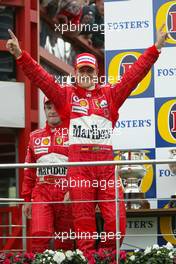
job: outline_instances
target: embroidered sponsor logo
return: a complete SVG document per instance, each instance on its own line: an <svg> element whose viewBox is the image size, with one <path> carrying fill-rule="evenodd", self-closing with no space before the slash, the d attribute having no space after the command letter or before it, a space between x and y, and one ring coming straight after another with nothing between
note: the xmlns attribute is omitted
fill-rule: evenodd
<svg viewBox="0 0 176 264"><path fill-rule="evenodd" d="M63 143L63 146L68 147L69 145L69 141L67 141Z"/></svg>
<svg viewBox="0 0 176 264"><path fill-rule="evenodd" d="M99 99L93 99L93 103L95 108L98 109L100 108L100 104L98 100Z"/></svg>
<svg viewBox="0 0 176 264"><path fill-rule="evenodd" d="M92 149L92 151L100 151L101 147L100 149L100 146L94 146Z"/></svg>
<svg viewBox="0 0 176 264"><path fill-rule="evenodd" d="M48 148L36 148L34 151L35 154L46 153L48 153Z"/></svg>
<svg viewBox="0 0 176 264"><path fill-rule="evenodd" d="M73 102L79 102L79 97L75 95L73 97Z"/></svg>
<svg viewBox="0 0 176 264"><path fill-rule="evenodd" d="M94 58L90 56L82 56L79 58L77 58L77 64L78 64L85 61L87 62L91 62L91 63L95 64L96 62L95 58Z"/></svg>
<svg viewBox="0 0 176 264"><path fill-rule="evenodd" d="M72 112L82 113L87 115L88 113L88 109L85 108L80 106L72 106Z"/></svg>
<svg viewBox="0 0 176 264"><path fill-rule="evenodd" d="M86 146L82 146L84 147L81 147L81 151L88 151L89 149L90 148Z"/></svg>
<svg viewBox="0 0 176 264"><path fill-rule="evenodd" d="M101 128L101 129L96 125L91 125L91 129L86 129L82 128L82 126L80 125L76 126L78 125L73 125L73 137L83 138L98 139L107 139L111 138L112 131L110 130L112 129L105 129Z"/></svg>
<svg viewBox="0 0 176 264"><path fill-rule="evenodd" d="M56 139L56 143L59 145L60 145L64 142L63 141L62 137L57 137Z"/></svg>
<svg viewBox="0 0 176 264"><path fill-rule="evenodd" d="M44 137L43 139L42 137L42 141L41 146L47 146L45 145L49 146L50 144L50 137Z"/></svg>
<svg viewBox="0 0 176 264"><path fill-rule="evenodd" d="M82 97L81 100L78 96L74 95L72 97L72 103L75 107L76 104L76 106L80 106L84 108L88 108L89 104L87 99L83 99Z"/></svg>
<svg viewBox="0 0 176 264"><path fill-rule="evenodd" d="M79 102L80 106L88 108L86 107L88 107L88 103L87 100L81 99Z"/></svg>
<svg viewBox="0 0 176 264"><path fill-rule="evenodd" d="M34 144L38 146L41 144L41 138L35 138L34 140Z"/></svg>
<svg viewBox="0 0 176 264"><path fill-rule="evenodd" d="M107 101L106 100L102 100L100 103L100 107L103 108L107 107L108 105Z"/></svg>
<svg viewBox="0 0 176 264"><path fill-rule="evenodd" d="M57 176L66 176L67 172L67 167L50 167L46 168L40 167L42 168L37 168L37 175L38 177L50 175Z"/></svg>

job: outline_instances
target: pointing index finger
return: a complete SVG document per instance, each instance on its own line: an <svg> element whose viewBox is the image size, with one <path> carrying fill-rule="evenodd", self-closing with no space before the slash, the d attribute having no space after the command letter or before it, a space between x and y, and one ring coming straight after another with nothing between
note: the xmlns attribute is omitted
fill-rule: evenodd
<svg viewBox="0 0 176 264"><path fill-rule="evenodd" d="M165 25L165 23L163 23L161 27L159 29L160 32L164 29Z"/></svg>
<svg viewBox="0 0 176 264"><path fill-rule="evenodd" d="M9 35L10 33L11 38L16 40L17 39L15 35L10 28L9 30L8 28Z"/></svg>

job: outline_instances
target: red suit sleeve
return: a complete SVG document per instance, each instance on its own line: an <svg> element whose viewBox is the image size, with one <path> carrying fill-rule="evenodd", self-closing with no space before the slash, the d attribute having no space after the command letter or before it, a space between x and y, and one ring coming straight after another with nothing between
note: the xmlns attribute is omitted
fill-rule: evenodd
<svg viewBox="0 0 176 264"><path fill-rule="evenodd" d="M118 110L120 107L126 99L136 87L148 73L151 68L159 56L159 53L154 44L153 46L147 49L138 59L131 67L128 71L126 71L122 77L122 79L116 84L111 86L111 95Z"/></svg>
<svg viewBox="0 0 176 264"><path fill-rule="evenodd" d="M19 59L15 60L17 61L17 65L19 65L25 74L35 86L39 87L43 92L54 104L59 114L63 118L65 117L67 98L67 87L63 86L62 86L56 82L54 77L46 71L25 51L23 51L22 54Z"/></svg>
<svg viewBox="0 0 176 264"><path fill-rule="evenodd" d="M24 177L22 187L22 196L25 200L25 202L30 202L31 200L32 191L35 185L36 179L36 169L30 168L25 168L24 171ZM32 148L31 141L31 139L30 139L25 160L25 163L36 163L36 162Z"/></svg>

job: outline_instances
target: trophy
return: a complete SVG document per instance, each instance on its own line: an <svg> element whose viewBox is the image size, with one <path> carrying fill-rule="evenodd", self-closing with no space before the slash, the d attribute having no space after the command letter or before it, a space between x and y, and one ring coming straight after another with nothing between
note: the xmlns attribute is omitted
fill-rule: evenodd
<svg viewBox="0 0 176 264"><path fill-rule="evenodd" d="M170 171L175 175L176 175L176 149L171 149L170 152L170 158L174 160L175 160L175 163L168 164ZM176 194L172 195L171 196L171 200L168 205L170 209L171 208L176 208Z"/></svg>
<svg viewBox="0 0 176 264"><path fill-rule="evenodd" d="M170 152L171 155L170 158L175 160L175 163L173 163L169 164L169 168L171 172L175 175L176 175L176 149L171 149Z"/></svg>
<svg viewBox="0 0 176 264"><path fill-rule="evenodd" d="M124 195L125 199L128 199L126 203L126 208L129 209L147 209L151 208L149 203L145 198L145 196L143 192L141 192L141 182L146 173L146 168L142 164L140 165L134 164L132 165L120 165L118 169L120 177L121 177L124 188ZM145 155L145 151L139 150L123 150L125 151L120 151L120 160L144 160Z"/></svg>

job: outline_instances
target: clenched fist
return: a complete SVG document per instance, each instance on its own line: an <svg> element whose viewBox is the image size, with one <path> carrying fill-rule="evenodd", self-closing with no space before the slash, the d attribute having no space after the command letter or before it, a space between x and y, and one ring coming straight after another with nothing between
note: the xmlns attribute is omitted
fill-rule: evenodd
<svg viewBox="0 0 176 264"><path fill-rule="evenodd" d="M12 55L14 55L17 59L21 54L22 52L20 48L18 40L13 32L12 32L9 28L8 31L11 37L12 38L8 40L6 46L6 47Z"/></svg>

